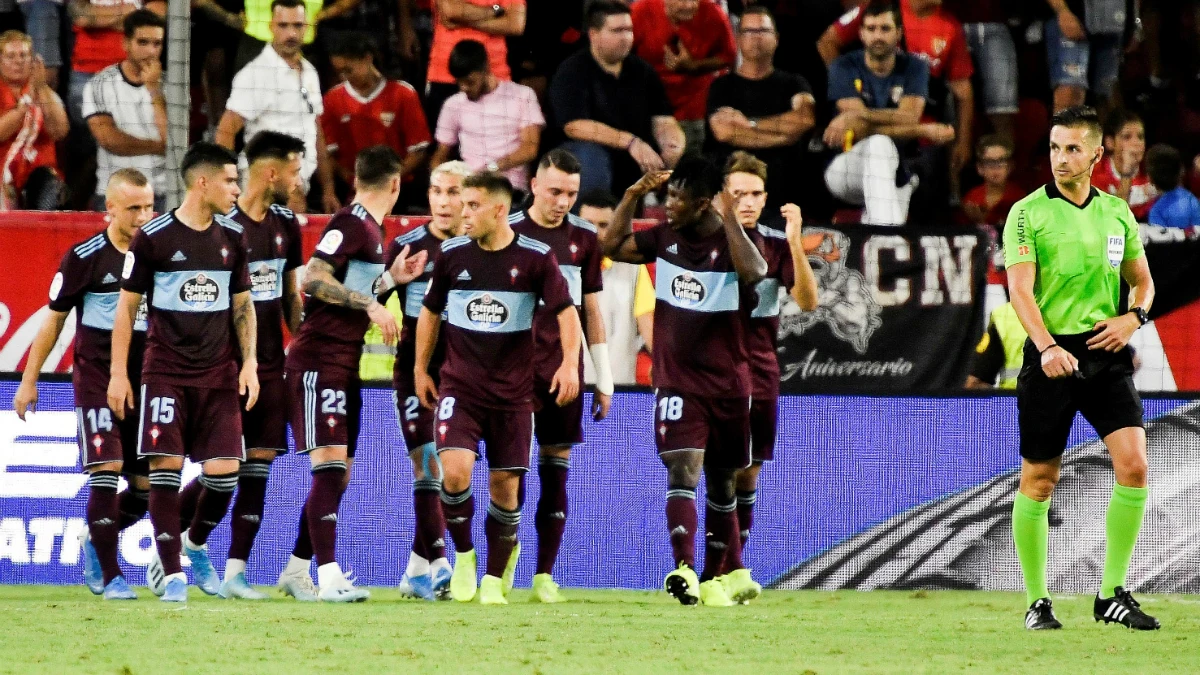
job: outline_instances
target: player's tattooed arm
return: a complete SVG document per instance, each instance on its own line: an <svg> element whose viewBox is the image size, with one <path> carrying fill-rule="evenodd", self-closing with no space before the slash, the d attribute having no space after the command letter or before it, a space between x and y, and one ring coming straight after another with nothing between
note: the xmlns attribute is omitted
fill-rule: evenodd
<svg viewBox="0 0 1200 675"><path fill-rule="evenodd" d="M257 321L250 293L247 291L233 295L233 321L236 334L240 346L243 364L256 360Z"/></svg>
<svg viewBox="0 0 1200 675"><path fill-rule="evenodd" d="M616 261L638 264L649 262L649 259L638 250L632 228L632 220L639 204L645 196L665 183L670 175L670 171L654 171L644 175L641 179L627 189L614 214L612 224L600 234L599 240L604 255Z"/></svg>
<svg viewBox="0 0 1200 675"><path fill-rule="evenodd" d="M303 291L309 295L329 304L348 307L352 309L365 311L373 304L378 304L377 300L371 296L352 291L335 279L333 266L321 259L314 257L309 262L306 268L303 285Z"/></svg>
<svg viewBox="0 0 1200 675"><path fill-rule="evenodd" d="M107 403L118 419L123 420L127 411L133 410L135 401L132 386L128 376L128 358L134 323L142 298L142 294L121 290L119 296L111 338L110 378L107 394Z"/></svg>
<svg viewBox="0 0 1200 675"><path fill-rule="evenodd" d="M737 204L739 200L726 190L722 190L717 199L720 208L714 216L721 220L727 239L733 264L741 282L752 285L764 278L768 270L767 262L736 218Z"/></svg>

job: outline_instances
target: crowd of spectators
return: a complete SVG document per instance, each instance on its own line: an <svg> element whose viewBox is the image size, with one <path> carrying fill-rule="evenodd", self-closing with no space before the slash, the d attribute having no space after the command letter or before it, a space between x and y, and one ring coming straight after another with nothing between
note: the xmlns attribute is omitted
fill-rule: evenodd
<svg viewBox="0 0 1200 675"><path fill-rule="evenodd" d="M505 173L519 189L528 185L530 163L553 147L566 146L582 160L584 193L618 195L644 171L671 167L688 151L722 159L738 149L755 153L769 165L769 216L786 201L800 203L810 221L1001 225L1012 201L1050 178L1045 146L1049 114L1066 106L1089 102L1106 114L1106 155L1094 169L1095 185L1127 199L1139 220L1194 227L1200 141L1199 3L1120 0L571 0L192 0L191 67L192 139L208 138L236 150L259 129L286 132L305 141L305 191L293 195L293 208L328 212L350 198L353 156L365 146L386 142L404 157L405 181L400 210L421 212L429 166L451 159ZM166 126L163 55L168 40L163 0L22 0L0 16L0 150L3 165L3 209L98 209L97 187L117 168L136 167L163 187Z"/></svg>

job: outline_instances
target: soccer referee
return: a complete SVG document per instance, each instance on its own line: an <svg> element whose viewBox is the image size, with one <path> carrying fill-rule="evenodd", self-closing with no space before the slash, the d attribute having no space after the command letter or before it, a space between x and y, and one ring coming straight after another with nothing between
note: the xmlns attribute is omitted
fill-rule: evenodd
<svg viewBox="0 0 1200 675"><path fill-rule="evenodd" d="M1019 490L1013 505L1012 529L1029 601L1025 624L1031 630L1062 628L1053 613L1047 585L1048 513L1070 428L1077 410L1094 427L1111 454L1116 481L1106 516L1106 550L1101 587L1094 601L1094 618L1141 630L1159 629L1159 621L1144 613L1124 585L1147 502L1147 456L1142 403L1132 381L1133 367L1127 342L1146 321L1155 290L1134 217L1125 201L1091 187L1091 171L1103 155L1101 124L1095 109L1081 106L1063 110L1052 118L1049 152L1055 180L1024 198L1010 211L1003 237L1011 300L1028 335L1017 390L1022 467ZM1118 314L1121 278L1131 286L1130 310Z"/></svg>

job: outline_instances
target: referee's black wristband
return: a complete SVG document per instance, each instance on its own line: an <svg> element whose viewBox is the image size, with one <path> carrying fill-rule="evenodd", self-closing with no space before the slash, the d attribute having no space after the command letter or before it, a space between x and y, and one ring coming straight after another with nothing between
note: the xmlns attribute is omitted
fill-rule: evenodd
<svg viewBox="0 0 1200 675"><path fill-rule="evenodd" d="M1050 349L1058 346L1057 343L1052 343L1045 348L1039 351L1039 354L1043 354Z"/></svg>

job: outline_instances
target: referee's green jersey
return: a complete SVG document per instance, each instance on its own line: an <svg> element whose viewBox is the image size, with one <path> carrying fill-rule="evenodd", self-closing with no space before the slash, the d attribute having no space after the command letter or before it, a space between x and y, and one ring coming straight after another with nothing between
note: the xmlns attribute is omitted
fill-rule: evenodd
<svg viewBox="0 0 1200 675"><path fill-rule="evenodd" d="M1056 336L1090 332L1097 321L1116 317L1119 304L1121 262L1144 256L1138 225L1127 203L1118 197L1092 188L1086 201L1080 207L1063 196L1054 183L1049 183L1016 203L1009 214L1003 234L1003 244L1006 268L1024 262L1036 263L1034 296L1048 331Z"/></svg>

